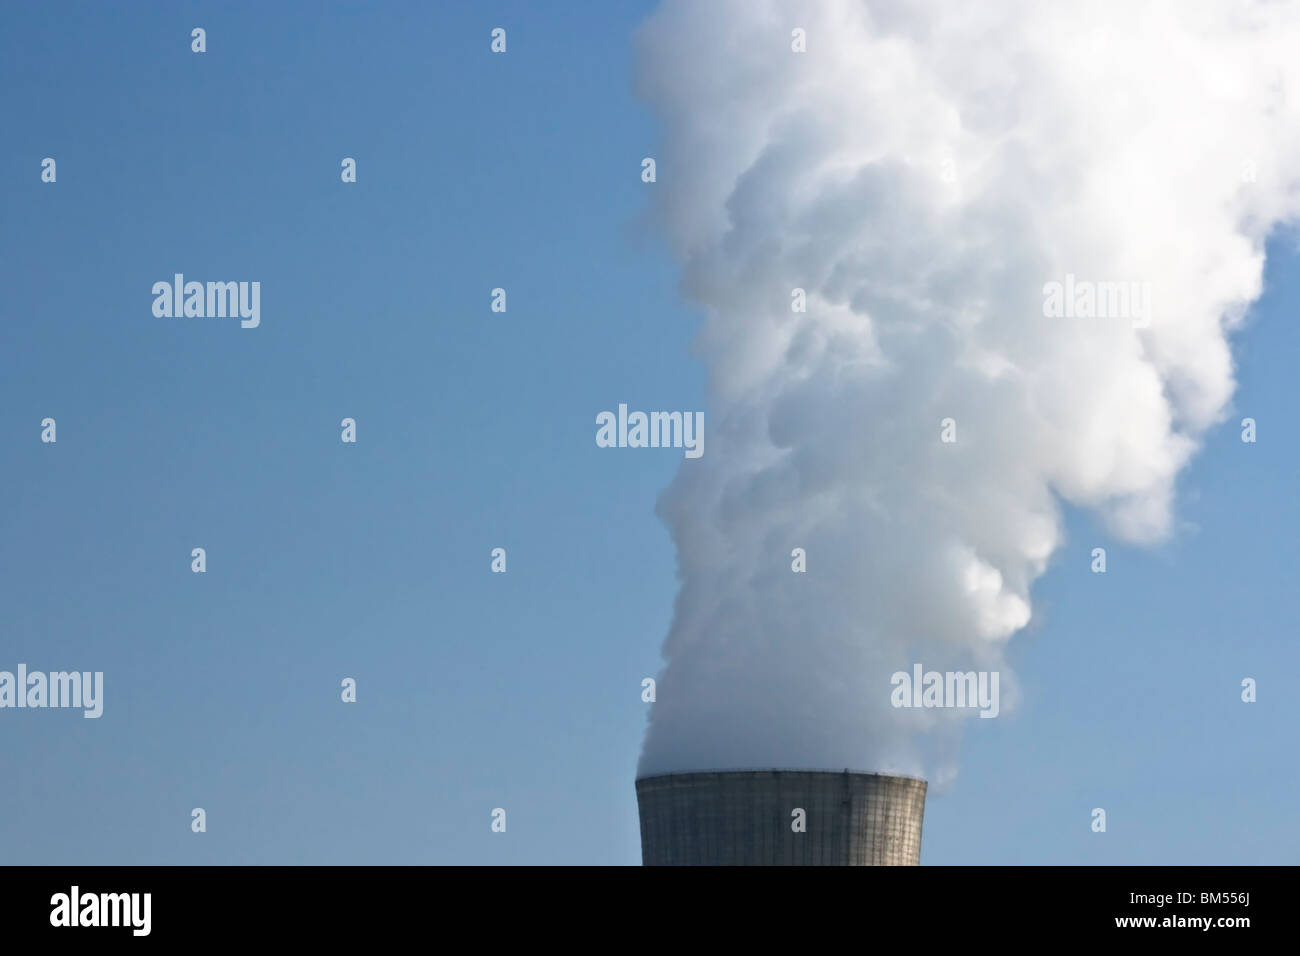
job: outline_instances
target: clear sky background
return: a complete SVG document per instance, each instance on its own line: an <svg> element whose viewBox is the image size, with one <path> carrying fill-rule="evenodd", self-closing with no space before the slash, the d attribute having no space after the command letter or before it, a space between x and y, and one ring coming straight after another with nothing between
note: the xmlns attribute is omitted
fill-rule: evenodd
<svg viewBox="0 0 1300 956"><path fill-rule="evenodd" d="M236 5L0 6L0 282L0 669L104 671L104 717L67 710L0 710L0 863L639 863L634 774L646 714L640 680L655 674L675 592L674 554L653 505L682 460L681 450L597 449L594 416L625 401L633 408L706 409L705 369L690 353L698 316L677 295L677 271L649 226L640 159L655 152L655 124L632 94L632 32L652 4L546 4ZM1071 515L1069 542L1035 592L1036 622L1011 645L1026 697L1018 712L971 723L958 780L928 800L923 863L1292 863L1300 861L1300 727L1296 355L1300 278L1293 234L1271 243L1267 291L1236 343L1241 382L1233 420L1218 430L1180 482L1178 534L1155 551L1120 546L1086 515ZM261 327L245 331L235 319L154 318L151 286L178 271L190 279L261 281ZM1108 574L1089 573L1089 551L1108 548ZM508 30L508 54L489 53L490 29ZM1260 440L1243 445L1237 420L1255 417ZM40 420L57 419L58 444L40 443ZM1108 833L1090 832L1091 808L1107 808ZM508 573L490 573L492 548L507 548ZM1258 680L1258 703L1240 702L1241 678ZM358 183L340 182L341 158L357 159ZM340 702L342 678L358 680L358 703ZM43 157L57 159L58 183L39 181ZM340 442L342 418L357 419L358 443ZM190 52L192 27L207 29L207 53ZM190 573L193 547L207 549L207 573ZM207 810L207 833L190 832L191 808ZM507 809L507 833L490 832L494 807ZM508 291L506 314L489 310L496 286Z"/></svg>

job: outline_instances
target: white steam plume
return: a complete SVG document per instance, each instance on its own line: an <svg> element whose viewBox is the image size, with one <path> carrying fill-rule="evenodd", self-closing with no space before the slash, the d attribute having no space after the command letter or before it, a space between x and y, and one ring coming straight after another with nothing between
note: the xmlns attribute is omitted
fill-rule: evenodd
<svg viewBox="0 0 1300 956"><path fill-rule="evenodd" d="M888 678L898 669L1001 670L1004 712L1013 686L1002 658L1007 640L1031 620L1030 588L1062 541L1061 501L1096 510L1120 539L1153 543L1169 532L1175 478L1208 428L1223 420L1235 385L1228 335L1260 292L1266 234L1300 209L1300 12L1291 2L789 2L668 0L640 31L639 90L663 122L655 210L684 271L685 293L706 311L700 346L710 366L709 445L704 458L686 463L658 507L676 542L681 584L639 772L766 766L877 769L947 776L958 725L970 712L893 709ZM1070 275L1082 282L1149 283L1151 321L1044 316L1044 285ZM808 573L791 573L791 550L807 549ZM942 419L956 419L957 442L940 442ZM791 311L793 288L807 290L807 313ZM793 29L806 30L807 53L791 52Z"/></svg>

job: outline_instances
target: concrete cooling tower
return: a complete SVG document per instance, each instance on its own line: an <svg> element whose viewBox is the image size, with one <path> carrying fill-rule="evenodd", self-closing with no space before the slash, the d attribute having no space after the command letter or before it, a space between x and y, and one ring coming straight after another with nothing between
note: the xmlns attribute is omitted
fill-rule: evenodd
<svg viewBox="0 0 1300 956"><path fill-rule="evenodd" d="M849 771L762 770L675 773L643 777L636 781L644 865L918 865L927 783L912 777Z"/></svg>

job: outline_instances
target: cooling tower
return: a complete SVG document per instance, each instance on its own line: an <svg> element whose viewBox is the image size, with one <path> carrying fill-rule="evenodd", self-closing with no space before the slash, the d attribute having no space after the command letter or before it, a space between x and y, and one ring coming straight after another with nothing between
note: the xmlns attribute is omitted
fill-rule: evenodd
<svg viewBox="0 0 1300 956"><path fill-rule="evenodd" d="M918 865L927 782L918 778L872 773L843 771L765 770L676 773L639 778L636 782L640 819L643 865Z"/></svg>

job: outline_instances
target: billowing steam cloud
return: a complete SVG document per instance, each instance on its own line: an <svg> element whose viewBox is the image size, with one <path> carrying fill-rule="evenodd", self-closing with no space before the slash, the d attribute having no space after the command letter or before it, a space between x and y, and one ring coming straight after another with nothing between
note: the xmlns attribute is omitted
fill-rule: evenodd
<svg viewBox="0 0 1300 956"><path fill-rule="evenodd" d="M668 0L642 29L639 90L663 122L654 207L684 270L685 293L706 311L700 347L710 366L709 447L703 458L686 463L658 507L676 542L681 586L639 771L781 766L947 773L957 726L971 712L893 709L889 676L900 669L1001 670L1003 712L1015 694L1002 658L1006 642L1031 619L1031 586L1062 541L1061 501L1097 510L1118 538L1154 543L1169 531L1176 476L1208 428L1224 420L1235 384L1228 335L1260 292L1266 234L1300 209L1300 9L1285 3L824 2ZM1144 284L1151 297L1105 317L1045 315L1045 285ZM807 574L791 573L792 548L807 550ZM941 421L955 420L956 442L941 442ZM807 312L792 311L793 289L806 290ZM806 30L806 53L791 51L794 29Z"/></svg>

